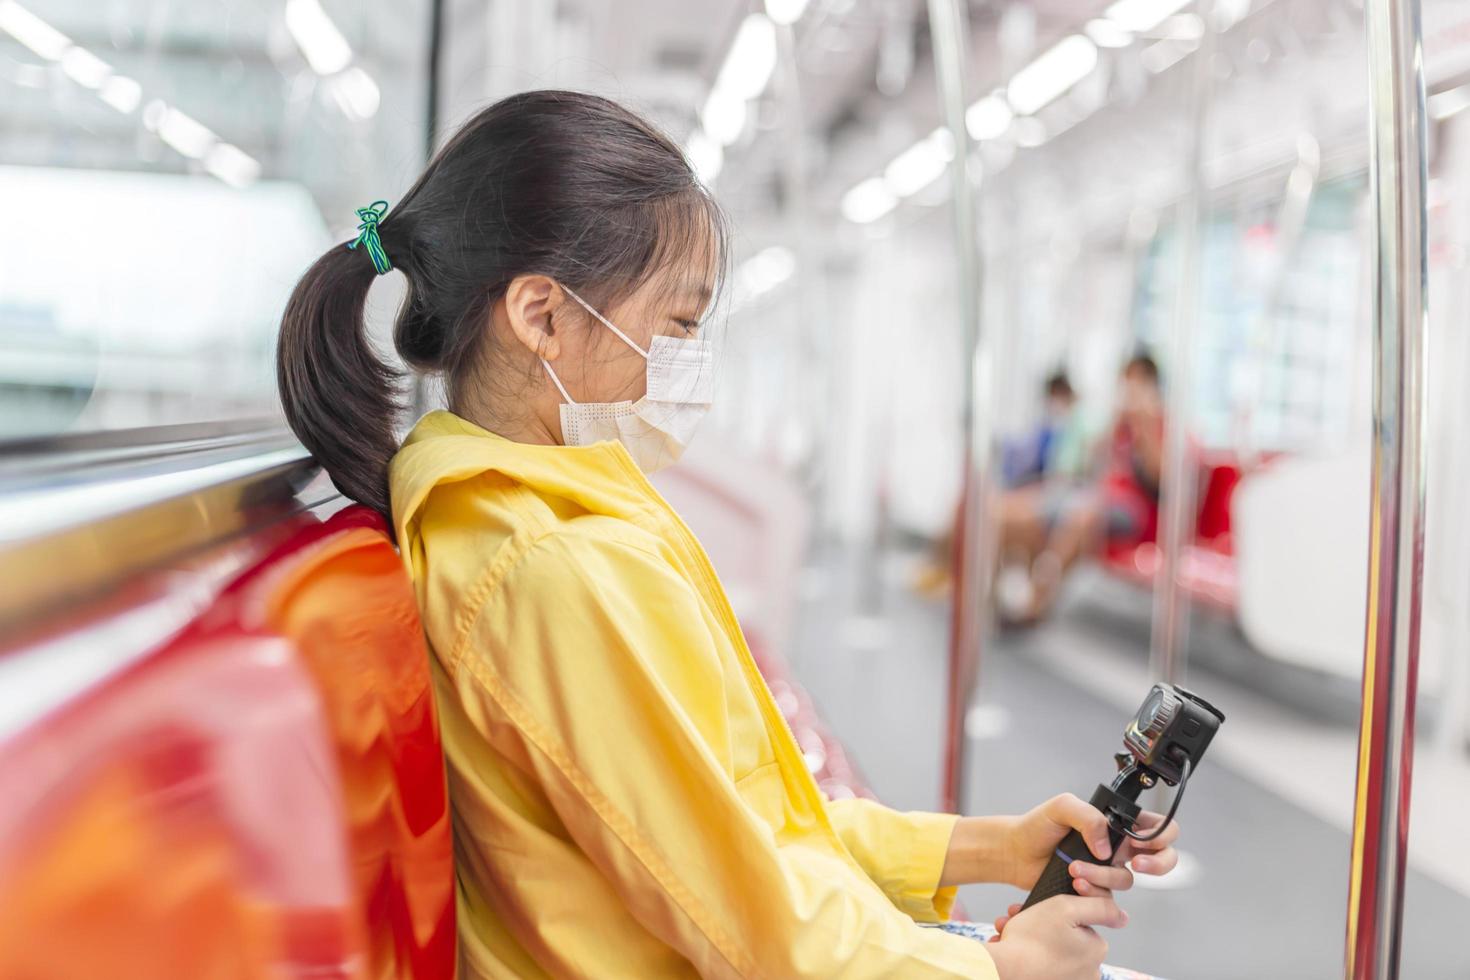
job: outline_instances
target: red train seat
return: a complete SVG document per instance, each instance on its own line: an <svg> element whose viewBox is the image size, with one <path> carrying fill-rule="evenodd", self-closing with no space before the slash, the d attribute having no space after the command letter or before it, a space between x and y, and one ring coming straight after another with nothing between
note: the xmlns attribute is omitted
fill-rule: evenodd
<svg viewBox="0 0 1470 980"><path fill-rule="evenodd" d="M322 522L307 516L232 548L217 564L246 569L219 589L198 566L131 584L141 598L80 617L44 638L0 652L0 672L68 670L56 650L100 651L104 659L130 644L142 652L116 655L114 671L73 671L75 689L63 691L54 707L0 730L0 978L110 978L384 977L447 980L455 974L453 863L442 755L429 682L428 661L411 588L380 517L353 506ZM149 636L149 603L188 609L182 624Z"/></svg>
<svg viewBox="0 0 1470 980"><path fill-rule="evenodd" d="M877 799L856 763L850 759L842 743L822 719L811 697L795 677L784 660L767 648L756 633L747 630L746 636L752 655L782 714L789 725L808 766L823 793L831 800L858 797Z"/></svg>
<svg viewBox="0 0 1470 980"><path fill-rule="evenodd" d="M1199 504L1193 541L1181 554L1179 576L1182 589L1192 599L1231 613L1235 611L1238 592L1237 575L1230 530L1230 501L1243 473L1233 454L1214 452L1202 454L1200 460ZM1108 547L1103 556L1102 565L1109 572L1145 587L1151 587L1158 573L1161 560L1155 528L1140 542Z"/></svg>
<svg viewBox="0 0 1470 980"><path fill-rule="evenodd" d="M194 980L199 977L357 977L364 959L364 929L354 907L350 864L332 750L314 686L284 640L243 629L239 604L226 599L213 606L210 624L197 623L103 681L71 694L66 704L4 737L0 765L0 976L10 980ZM127 609L75 636L79 644L116 644L147 609ZM72 659L54 642L4 654L11 670L24 658L56 658L60 670Z"/></svg>
<svg viewBox="0 0 1470 980"><path fill-rule="evenodd" d="M442 980L453 977L455 960L454 876L449 810L442 749L433 700L428 653L413 591L382 517L369 508L354 505L336 513L323 524L304 528L236 585L247 602L263 611L265 627L292 641L299 659L312 675L329 722L346 803L346 818L358 899L368 934L368 976L417 980Z"/></svg>

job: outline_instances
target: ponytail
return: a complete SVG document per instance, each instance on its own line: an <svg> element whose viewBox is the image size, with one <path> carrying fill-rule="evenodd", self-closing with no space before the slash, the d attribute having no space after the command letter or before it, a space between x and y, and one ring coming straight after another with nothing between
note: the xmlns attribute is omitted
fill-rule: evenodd
<svg viewBox="0 0 1470 980"><path fill-rule="evenodd" d="M287 421L295 435L325 469L335 486L345 495L380 512L391 521L387 476L389 462L399 447L395 427L400 413L399 386L403 374L380 360L366 336L365 313L367 293L378 273L367 257L338 244L315 262L297 284L284 311L277 353L278 386Z"/></svg>

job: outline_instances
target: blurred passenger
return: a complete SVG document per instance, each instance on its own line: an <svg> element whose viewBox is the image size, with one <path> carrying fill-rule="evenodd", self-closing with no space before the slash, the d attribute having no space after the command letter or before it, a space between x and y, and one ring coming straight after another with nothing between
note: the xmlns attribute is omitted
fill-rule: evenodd
<svg viewBox="0 0 1470 980"><path fill-rule="evenodd" d="M1021 549L1025 551L1027 563L1040 549L1046 531L1032 516L1040 511L1044 492L1056 493L1058 482L1073 485L1086 475L1089 441L1074 390L1064 370L1049 375L1042 388L1043 404L1042 418L1033 431L1006 443L1001 450L1001 471L995 506L998 526L1013 537L1028 532L1033 539L1024 544L1004 537L999 548L1001 560ZM950 591L954 560L955 530L960 520L961 499L951 526L937 538L915 577L915 588L921 593L937 599Z"/></svg>
<svg viewBox="0 0 1470 980"><path fill-rule="evenodd" d="M1016 817L896 812L867 799L825 800L756 668L705 551L644 475L677 459L710 401L710 354L702 327L725 264L725 220L675 144L631 112L594 95L531 91L486 107L447 143L396 207L364 207L359 241L323 255L298 284L284 316L278 354L279 383L291 426L346 495L390 514L430 640L453 808L461 977L962 977L1040 980L1097 976L1105 944L1091 927L1125 923L1111 892L1131 886L1130 868L1161 875L1175 864L1173 825L1153 844L1126 844L1118 866L1073 863L1077 894L999 917L1000 940L979 944L946 921L959 883L1002 880L1029 889L1072 827L1107 858L1107 825L1098 810L1067 794ZM395 431L399 377L376 357L362 317L375 276L396 268L409 280L393 341L408 364L445 378L449 408L424 414L400 447Z"/></svg>
<svg viewBox="0 0 1470 980"><path fill-rule="evenodd" d="M1044 405L1042 418L1034 430L1020 438L1009 441L1002 449L1002 482L1006 488L1017 488L1038 483L1058 474L1076 474L1084 461L1085 443L1075 392L1065 371L1057 371L1047 378L1044 385Z"/></svg>
<svg viewBox="0 0 1470 980"><path fill-rule="evenodd" d="M1080 487L1057 482L1036 492L1002 496L998 515L1001 561L1022 561L1028 570L1029 590L1019 610L1002 608L1003 618L1012 623L1032 623L1049 614L1067 572L1083 557L1153 539L1157 530L1160 474L1162 462L1164 419L1159 372L1156 362L1146 353L1138 353L1126 363L1120 378L1115 420L1106 443L1101 448L1101 472L1096 482Z"/></svg>

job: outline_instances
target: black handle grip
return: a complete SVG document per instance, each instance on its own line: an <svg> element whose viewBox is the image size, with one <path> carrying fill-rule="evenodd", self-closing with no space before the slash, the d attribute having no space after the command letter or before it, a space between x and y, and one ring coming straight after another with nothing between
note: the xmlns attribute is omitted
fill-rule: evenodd
<svg viewBox="0 0 1470 980"><path fill-rule="evenodd" d="M1080 833L1074 829L1061 841L1023 905L1023 910L1047 898L1060 894L1076 894L1069 870L1070 863L1075 860L1096 864L1111 863L1102 861L1094 856ZM1112 855L1116 855L1125 834L1117 826L1119 822L1126 826L1135 821L1141 809L1135 802L1100 784L1090 802L1097 809L1117 819L1110 821L1109 837Z"/></svg>

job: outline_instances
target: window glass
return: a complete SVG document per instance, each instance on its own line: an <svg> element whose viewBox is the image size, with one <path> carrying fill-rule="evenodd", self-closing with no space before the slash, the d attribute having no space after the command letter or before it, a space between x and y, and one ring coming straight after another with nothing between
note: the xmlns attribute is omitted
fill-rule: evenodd
<svg viewBox="0 0 1470 980"><path fill-rule="evenodd" d="M356 208L403 192L424 163L428 5L371 0L213 0L209 3L132 0L0 0L0 200L5 200L7 233L0 236L0 438L277 414L273 354L279 315L294 281L323 248L354 233Z"/></svg>

